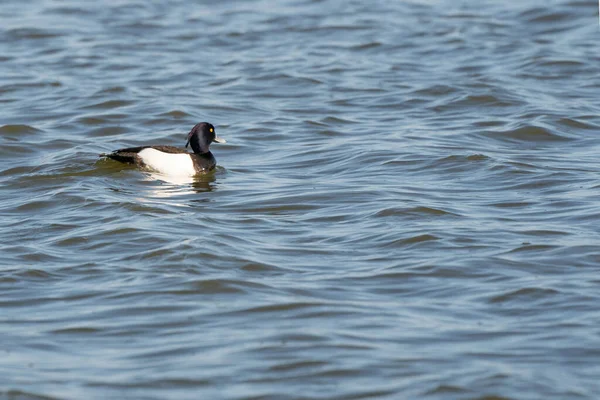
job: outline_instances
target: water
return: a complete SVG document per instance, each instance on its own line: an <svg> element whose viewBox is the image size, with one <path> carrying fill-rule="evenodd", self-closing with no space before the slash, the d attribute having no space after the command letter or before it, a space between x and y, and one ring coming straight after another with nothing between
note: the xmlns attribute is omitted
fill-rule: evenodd
<svg viewBox="0 0 600 400"><path fill-rule="evenodd" d="M511 2L286 0L282 1L162 2L6 1L0 6L0 250L0 399L541 399L596 399L600 397L600 284L599 51L597 9L595 3L569 0ZM188 130L199 121L211 121L228 144L212 146L220 167L214 173L194 179L171 179L97 158L98 154L122 147L154 143L183 146Z"/></svg>

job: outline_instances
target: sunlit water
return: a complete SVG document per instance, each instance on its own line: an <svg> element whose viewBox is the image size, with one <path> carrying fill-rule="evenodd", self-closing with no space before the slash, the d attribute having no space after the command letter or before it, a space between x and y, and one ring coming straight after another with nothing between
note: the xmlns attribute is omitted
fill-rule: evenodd
<svg viewBox="0 0 600 400"><path fill-rule="evenodd" d="M596 399L600 397L600 140L600 50L596 3L579 1L346 1L330 0L183 2L7 0L0 5L0 211L0 399ZM220 166L211 175L177 180L98 158L98 154L122 147L150 144L184 145L187 132L199 121L210 121L228 144L211 146Z"/></svg>

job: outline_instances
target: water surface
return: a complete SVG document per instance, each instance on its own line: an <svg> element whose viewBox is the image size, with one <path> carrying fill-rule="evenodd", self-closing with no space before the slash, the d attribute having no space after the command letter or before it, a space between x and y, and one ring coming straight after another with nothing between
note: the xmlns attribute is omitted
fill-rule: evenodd
<svg viewBox="0 0 600 400"><path fill-rule="evenodd" d="M597 6L592 2L562 0L511 2L285 0L281 1L163 2L114 1L109 4L42 0L8 1L0 7L0 296L0 398L5 399L533 399L597 399L600 395L600 295L599 75ZM220 165L214 173L193 179L173 179L97 158L99 153L142 144L184 145L187 132L198 121L210 121L229 143L211 147Z"/></svg>

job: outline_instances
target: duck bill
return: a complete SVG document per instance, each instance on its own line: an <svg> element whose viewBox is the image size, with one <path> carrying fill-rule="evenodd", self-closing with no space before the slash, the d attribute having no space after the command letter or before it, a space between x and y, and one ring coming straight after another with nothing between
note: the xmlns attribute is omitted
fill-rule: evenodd
<svg viewBox="0 0 600 400"><path fill-rule="evenodd" d="M226 140L220 137L215 136L216 137L212 140L215 142L218 143L226 143Z"/></svg>

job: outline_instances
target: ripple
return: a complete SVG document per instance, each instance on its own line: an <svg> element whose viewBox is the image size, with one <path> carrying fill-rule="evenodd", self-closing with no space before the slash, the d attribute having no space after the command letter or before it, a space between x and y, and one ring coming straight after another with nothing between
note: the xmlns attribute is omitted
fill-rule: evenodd
<svg viewBox="0 0 600 400"><path fill-rule="evenodd" d="M439 97L451 95L459 91L457 88L452 86L436 84L423 89L416 90L411 94L419 96L426 96Z"/></svg>
<svg viewBox="0 0 600 400"><path fill-rule="evenodd" d="M49 39L58 37L64 34L53 31L44 29L26 27L22 28L12 29L7 31L7 35L12 39Z"/></svg>
<svg viewBox="0 0 600 400"><path fill-rule="evenodd" d="M458 216L460 215L451 212L439 209L427 207L419 206L418 207L414 207L402 209L394 208L385 209L377 212L374 216L379 217L402 216L413 215L418 217L437 216Z"/></svg>
<svg viewBox="0 0 600 400"><path fill-rule="evenodd" d="M596 130L600 129L600 126L595 124L588 123L574 118L561 118L559 119L558 119L557 123L563 126L564 126L577 129L590 130Z"/></svg>
<svg viewBox="0 0 600 400"><path fill-rule="evenodd" d="M4 125L0 127L0 135L4 136L7 135L19 135L36 134L42 131L30 125L20 124L15 125Z"/></svg>
<svg viewBox="0 0 600 400"><path fill-rule="evenodd" d="M103 95L118 94L127 92L127 88L123 86L114 86L106 88L100 90L95 93L97 95Z"/></svg>
<svg viewBox="0 0 600 400"><path fill-rule="evenodd" d="M246 264L245 264L240 268L243 270L251 272L282 272L285 270L284 269L271 265L260 263L255 262L251 262Z"/></svg>
<svg viewBox="0 0 600 400"><path fill-rule="evenodd" d="M192 116L184 111L178 110L172 110L165 113L159 115L173 118L178 119L186 118Z"/></svg>
<svg viewBox="0 0 600 400"><path fill-rule="evenodd" d="M441 384L425 393L428 395L435 395L439 394L443 395L445 394L450 395L460 393L465 394L469 392L467 389L459 386L457 386ZM488 397L490 396L485 396Z"/></svg>
<svg viewBox="0 0 600 400"><path fill-rule="evenodd" d="M543 252L549 250L555 249L556 247L557 246L545 245L535 245L527 243L525 243L521 246L510 251L513 252Z"/></svg>
<svg viewBox="0 0 600 400"><path fill-rule="evenodd" d="M504 131L497 131L487 132L483 134L487 137L502 141L511 142L517 142L540 143L563 142L573 140L571 137L553 132L546 128L532 125L528 125L516 129Z"/></svg>
<svg viewBox="0 0 600 400"><path fill-rule="evenodd" d="M536 288L523 288L516 290L512 290L504 294L492 297L489 301L493 303L519 302L524 300L529 301L534 301L550 297L554 297L560 294L560 292L556 290L552 289Z"/></svg>
<svg viewBox="0 0 600 400"><path fill-rule="evenodd" d="M488 204L492 207L503 208L526 208L536 204L537 203L531 202L501 202L500 203L496 203Z"/></svg>
<svg viewBox="0 0 600 400"><path fill-rule="evenodd" d="M48 332L52 334L63 335L75 335L73 336L96 334L103 331L101 329L89 327L72 327L68 328L64 328Z"/></svg>
<svg viewBox="0 0 600 400"><path fill-rule="evenodd" d="M82 109L102 109L100 110L109 109L115 109L129 106L134 104L134 102L132 101L120 100L107 100L109 101L104 101L95 104L82 107Z"/></svg>
<svg viewBox="0 0 600 400"><path fill-rule="evenodd" d="M422 234L403 239L395 240L386 245L385 247L403 247L409 245L415 245L427 242L440 240L440 238L434 235L428 234Z"/></svg>
<svg viewBox="0 0 600 400"><path fill-rule="evenodd" d="M528 15L530 17L526 20L530 23L536 24L537 23L554 23L558 21L569 20L571 17L570 15L562 12L550 12L546 9L537 9L528 12L524 15Z"/></svg>
<svg viewBox="0 0 600 400"><path fill-rule="evenodd" d="M88 131L88 134L93 137L102 137L120 135L128 132L128 129L120 126L106 126L106 124L102 123L103 127ZM91 119L93 120L88 119L86 122L89 124L95 120Z"/></svg>
<svg viewBox="0 0 600 400"><path fill-rule="evenodd" d="M0 391L0 395L1 394L5 395L7 399L14 400L56 400L60 398L56 397L48 396L26 391L19 390L17 389L10 389L6 391Z"/></svg>

